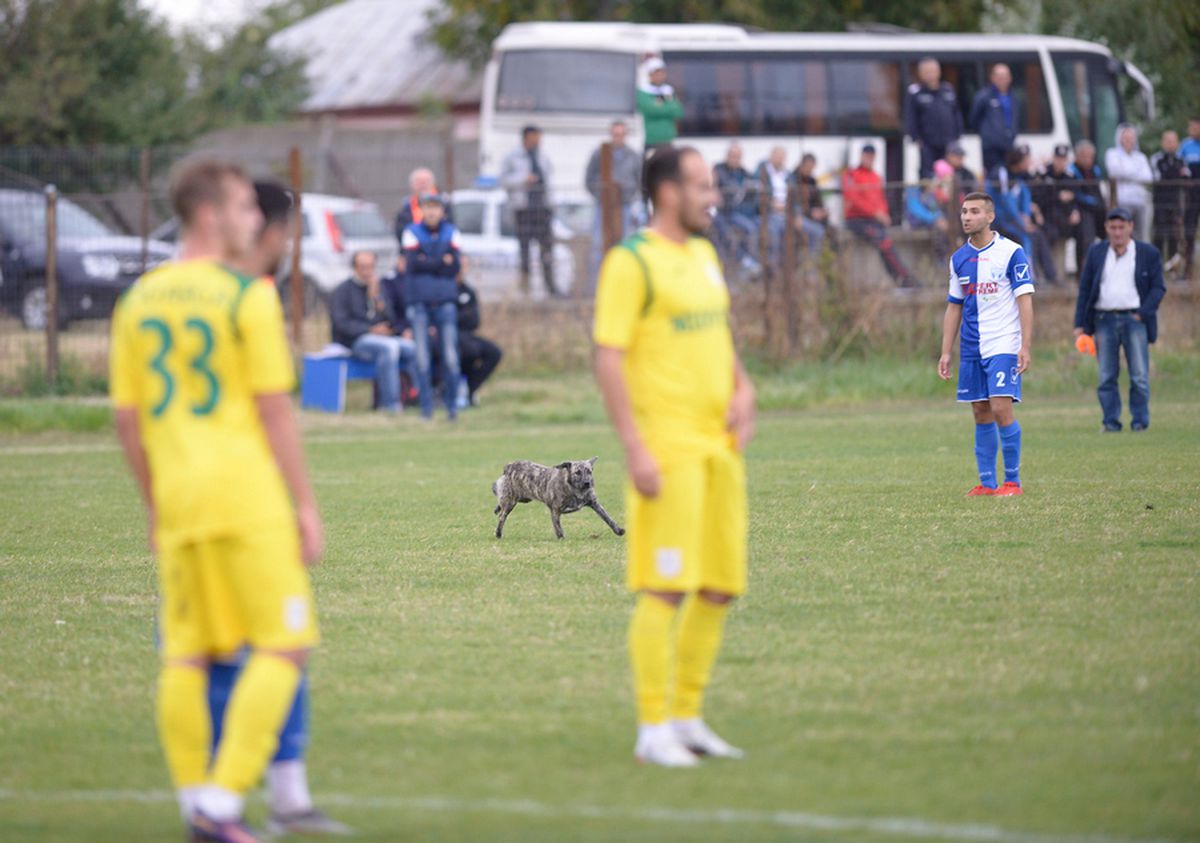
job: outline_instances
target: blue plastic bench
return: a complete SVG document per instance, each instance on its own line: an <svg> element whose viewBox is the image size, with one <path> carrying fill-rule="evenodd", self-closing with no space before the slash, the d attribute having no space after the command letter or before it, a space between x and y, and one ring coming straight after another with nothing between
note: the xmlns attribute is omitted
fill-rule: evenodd
<svg viewBox="0 0 1200 843"><path fill-rule="evenodd" d="M301 398L301 408L319 410L331 413L342 413L345 408L346 385L349 380L375 380L375 363L362 361L351 356L348 351L344 354L326 352L318 354L306 354L303 359Z"/></svg>

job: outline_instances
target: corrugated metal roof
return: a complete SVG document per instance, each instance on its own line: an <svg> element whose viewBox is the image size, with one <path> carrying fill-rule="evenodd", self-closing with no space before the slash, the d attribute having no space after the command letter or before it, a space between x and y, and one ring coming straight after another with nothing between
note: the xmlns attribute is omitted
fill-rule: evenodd
<svg viewBox="0 0 1200 843"><path fill-rule="evenodd" d="M345 0L281 31L271 38L271 47L308 59L307 69L312 93L301 109L307 112L395 106L416 106L431 99L455 105L479 103L483 72L473 72L465 62L448 59L428 37L428 12L441 4L436 0Z"/></svg>

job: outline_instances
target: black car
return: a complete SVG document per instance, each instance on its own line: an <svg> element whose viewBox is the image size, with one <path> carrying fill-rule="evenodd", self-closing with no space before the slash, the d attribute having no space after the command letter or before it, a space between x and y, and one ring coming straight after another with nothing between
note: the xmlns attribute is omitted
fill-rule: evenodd
<svg viewBox="0 0 1200 843"><path fill-rule="evenodd" d="M59 283L59 324L64 327L70 320L109 317L118 297L143 271L142 239L117 234L82 208L64 197L57 200L57 272ZM40 330L46 327L48 305L45 283L46 240L46 198L41 192L0 188L0 307L18 316L27 329ZM151 268L172 256L172 246L151 239L148 243L146 269Z"/></svg>

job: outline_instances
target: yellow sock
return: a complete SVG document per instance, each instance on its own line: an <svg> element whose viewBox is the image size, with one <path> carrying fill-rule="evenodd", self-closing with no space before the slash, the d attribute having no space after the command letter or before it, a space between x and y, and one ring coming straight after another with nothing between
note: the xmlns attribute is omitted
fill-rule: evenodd
<svg viewBox="0 0 1200 843"><path fill-rule="evenodd" d="M669 683L672 642L671 637L671 626L677 610L675 606L651 595L641 594L630 621L628 640L632 665L639 724L649 725L665 723L667 719L667 696Z"/></svg>
<svg viewBox="0 0 1200 843"><path fill-rule="evenodd" d="M189 665L165 664L160 671L157 694L157 716L159 735L172 781L176 789L203 785L207 778L212 737L212 725L207 699L208 674L205 668Z"/></svg>
<svg viewBox="0 0 1200 843"><path fill-rule="evenodd" d="M676 640L676 678L671 713L672 719L688 719L700 717L704 691L709 682L713 665L722 640L724 622L728 612L729 604L715 604L693 594L686 602L682 610Z"/></svg>
<svg viewBox="0 0 1200 843"><path fill-rule="evenodd" d="M211 779L212 784L236 794L245 794L258 782L278 745L278 735L292 706L301 675L301 669L290 660L269 654L255 653L249 658L236 683L226 711L224 728Z"/></svg>

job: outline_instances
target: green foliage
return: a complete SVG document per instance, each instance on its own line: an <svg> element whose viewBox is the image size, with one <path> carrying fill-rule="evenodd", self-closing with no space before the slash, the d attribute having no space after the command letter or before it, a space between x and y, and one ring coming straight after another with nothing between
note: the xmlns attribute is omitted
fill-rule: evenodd
<svg viewBox="0 0 1200 843"><path fill-rule="evenodd" d="M1189 117L1200 115L1200 93L1197 88L1197 80L1200 76L1200 5L1192 0L1149 0L1135 4L1112 2L1108 0L1041 0L1039 28L1042 32L1098 41L1107 44L1117 57L1134 63L1150 78L1155 87L1159 116L1148 128L1152 131L1170 127L1183 132ZM1157 148L1158 137L1149 137L1143 143L1144 149Z"/></svg>
<svg viewBox="0 0 1200 843"><path fill-rule="evenodd" d="M276 31L327 5L333 0L285 0L270 6L228 33L186 33L176 40L163 22L140 8L138 0L0 0L0 145L66 146L103 144L145 146L184 142L210 130L240 123L279 120L291 115L307 94L303 57L278 55L266 42Z"/></svg>
<svg viewBox="0 0 1200 843"><path fill-rule="evenodd" d="M986 3L982 0L931 0L917 5L903 0L867 3L862 0L845 0L829 3L798 3L791 0L644 0L635 3L612 0L570 0L561 3L544 0L451 0L430 15L435 39L448 54L461 57L478 66L487 61L494 40L508 23L539 20L735 23L775 31L838 31L857 23L881 23L928 31L978 31Z"/></svg>

